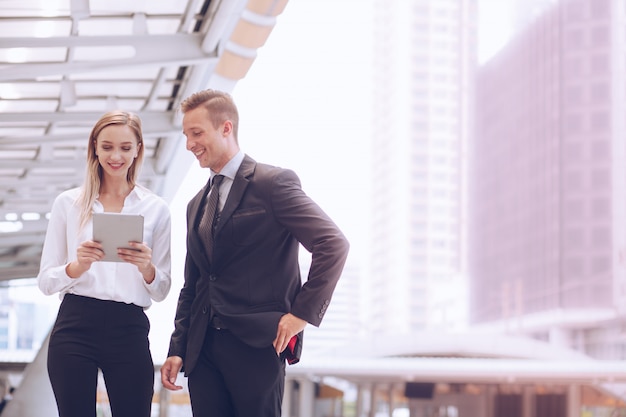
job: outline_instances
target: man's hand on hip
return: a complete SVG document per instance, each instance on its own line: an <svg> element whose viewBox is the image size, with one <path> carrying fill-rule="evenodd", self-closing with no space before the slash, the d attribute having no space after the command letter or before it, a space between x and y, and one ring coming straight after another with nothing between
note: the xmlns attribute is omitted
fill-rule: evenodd
<svg viewBox="0 0 626 417"><path fill-rule="evenodd" d="M307 323L306 321L297 317L290 313L287 313L281 317L278 326L276 339L273 341L273 345L278 355L284 351L288 344L291 338L303 330Z"/></svg>

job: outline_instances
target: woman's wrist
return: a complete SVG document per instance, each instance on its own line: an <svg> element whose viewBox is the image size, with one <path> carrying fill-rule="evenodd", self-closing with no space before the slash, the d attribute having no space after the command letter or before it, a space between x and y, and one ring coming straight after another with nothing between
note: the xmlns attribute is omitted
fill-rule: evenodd
<svg viewBox="0 0 626 417"><path fill-rule="evenodd" d="M156 276L156 267L151 262L150 264L146 270L142 270L140 271L142 275L145 282L149 284L151 284L154 280Z"/></svg>
<svg viewBox="0 0 626 417"><path fill-rule="evenodd" d="M66 273L70 278L75 279L79 278L85 271L80 266L77 261L73 261L69 263L68 263L65 269Z"/></svg>

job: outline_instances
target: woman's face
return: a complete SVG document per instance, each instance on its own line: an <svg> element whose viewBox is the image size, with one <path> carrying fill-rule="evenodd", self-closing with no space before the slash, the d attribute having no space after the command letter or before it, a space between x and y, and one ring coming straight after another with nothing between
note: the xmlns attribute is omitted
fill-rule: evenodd
<svg viewBox="0 0 626 417"><path fill-rule="evenodd" d="M128 172L138 154L140 145L132 129L126 125L110 125L101 130L96 140L95 148L97 157L105 176L126 178Z"/></svg>

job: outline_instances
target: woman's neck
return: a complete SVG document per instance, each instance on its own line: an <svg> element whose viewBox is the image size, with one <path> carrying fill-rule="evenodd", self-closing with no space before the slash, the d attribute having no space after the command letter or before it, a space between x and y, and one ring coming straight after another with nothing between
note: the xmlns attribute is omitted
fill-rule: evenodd
<svg viewBox="0 0 626 417"><path fill-rule="evenodd" d="M125 179L122 181L103 181L100 187L99 195L98 199L103 206L105 211L110 212L121 212L124 205L125 198L127 197L132 190L131 186Z"/></svg>

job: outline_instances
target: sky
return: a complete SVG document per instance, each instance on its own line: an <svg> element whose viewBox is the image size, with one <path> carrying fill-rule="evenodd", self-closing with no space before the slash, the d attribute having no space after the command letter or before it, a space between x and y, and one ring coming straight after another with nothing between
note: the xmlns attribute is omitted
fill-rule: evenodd
<svg viewBox="0 0 626 417"><path fill-rule="evenodd" d="M506 43L512 34L513 23L512 10L516 0L478 0L479 14L478 36L479 40L478 51L478 58L480 63L484 62L488 59Z"/></svg>

